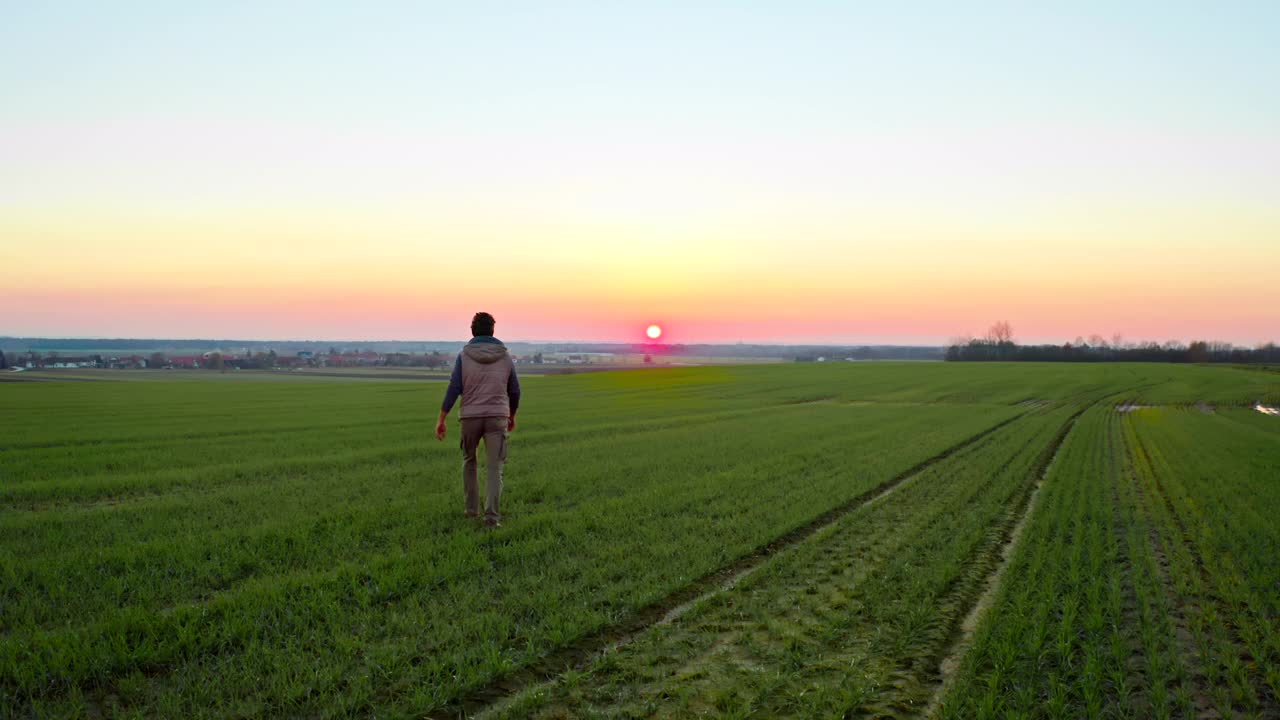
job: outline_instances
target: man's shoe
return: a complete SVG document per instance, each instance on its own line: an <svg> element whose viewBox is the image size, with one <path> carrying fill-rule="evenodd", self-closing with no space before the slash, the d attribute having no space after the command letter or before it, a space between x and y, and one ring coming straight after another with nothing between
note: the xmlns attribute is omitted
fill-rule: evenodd
<svg viewBox="0 0 1280 720"><path fill-rule="evenodd" d="M498 519L490 518L486 518L485 523L486 528L498 528L502 526L500 521Z"/></svg>

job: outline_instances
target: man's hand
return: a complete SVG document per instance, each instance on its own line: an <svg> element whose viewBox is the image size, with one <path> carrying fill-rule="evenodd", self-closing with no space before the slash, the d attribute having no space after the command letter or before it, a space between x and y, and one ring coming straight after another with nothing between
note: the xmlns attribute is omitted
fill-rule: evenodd
<svg viewBox="0 0 1280 720"><path fill-rule="evenodd" d="M516 427L516 419L514 415L509 416L507 426L507 432L509 433L514 431Z"/></svg>
<svg viewBox="0 0 1280 720"><path fill-rule="evenodd" d="M442 411L439 416L436 427L435 432L436 439L439 441L443 441L446 435L446 422L447 412Z"/></svg>

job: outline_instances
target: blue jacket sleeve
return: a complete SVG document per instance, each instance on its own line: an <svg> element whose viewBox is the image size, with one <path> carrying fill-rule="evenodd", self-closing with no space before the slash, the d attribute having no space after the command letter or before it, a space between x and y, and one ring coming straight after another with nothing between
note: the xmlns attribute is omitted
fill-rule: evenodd
<svg viewBox="0 0 1280 720"><path fill-rule="evenodd" d="M441 409L446 413L450 412L463 390L461 362L461 354L459 354L455 361L451 376Z"/></svg>
<svg viewBox="0 0 1280 720"><path fill-rule="evenodd" d="M509 401L510 412L513 416L518 408L521 395L521 390L516 371L513 364L507 385L507 393Z"/></svg>

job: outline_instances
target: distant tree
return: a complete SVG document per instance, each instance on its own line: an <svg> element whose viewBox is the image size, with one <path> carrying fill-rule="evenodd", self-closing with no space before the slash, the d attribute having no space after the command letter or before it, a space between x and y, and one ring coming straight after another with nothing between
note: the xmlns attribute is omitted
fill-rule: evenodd
<svg viewBox="0 0 1280 720"><path fill-rule="evenodd" d="M211 353L206 359L204 367L207 369L223 371L225 368L224 360L220 352Z"/></svg>
<svg viewBox="0 0 1280 720"><path fill-rule="evenodd" d="M1231 343L1219 341L1210 341L1207 346L1211 362L1229 362L1233 360L1235 353L1235 348Z"/></svg>
<svg viewBox="0 0 1280 720"><path fill-rule="evenodd" d="M1013 330L1010 324L1006 321L1001 320L992 325L989 331L989 336L997 345L1012 344L1014 340Z"/></svg>
<svg viewBox="0 0 1280 720"><path fill-rule="evenodd" d="M643 362L646 363L652 363L653 359L651 354L645 354L643 357Z"/></svg>
<svg viewBox="0 0 1280 720"><path fill-rule="evenodd" d="M159 368L167 365L167 358L165 354L161 352L153 352L148 359L148 366L152 368Z"/></svg>
<svg viewBox="0 0 1280 720"><path fill-rule="evenodd" d="M1011 325L1006 321L998 321L991 326L984 337L980 342L971 343L971 349L976 356L972 359L1004 360L1013 358L1016 350L1013 340L1013 331ZM983 349L977 346L986 346Z"/></svg>
<svg viewBox="0 0 1280 720"><path fill-rule="evenodd" d="M0 369L7 369L8 365L6 357L3 351L4 350L0 350Z"/></svg>
<svg viewBox="0 0 1280 720"><path fill-rule="evenodd" d="M1204 341L1192 341L1187 348L1187 358L1189 362L1198 363L1210 362L1211 357L1208 343Z"/></svg>

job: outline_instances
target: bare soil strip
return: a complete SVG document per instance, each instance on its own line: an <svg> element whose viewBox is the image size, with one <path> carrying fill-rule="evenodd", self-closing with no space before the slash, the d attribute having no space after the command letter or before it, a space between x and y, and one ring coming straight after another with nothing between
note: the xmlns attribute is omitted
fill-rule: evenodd
<svg viewBox="0 0 1280 720"><path fill-rule="evenodd" d="M801 405L814 404L833 401L836 397L833 395L823 395L821 396L791 400L781 403L784 405Z"/></svg>
<svg viewBox="0 0 1280 720"><path fill-rule="evenodd" d="M429 717L442 719L474 716L500 705L506 700L531 687L543 684L570 670L582 670L597 658L629 643L637 636L653 626L671 622L701 602L732 587L757 569L769 558L805 540L867 504L878 501L907 480L958 452L980 441L1028 414L1024 413L1005 420L953 445L863 493L767 543L759 548L673 592L640 610L628 620L607 627L547 655L530 665L474 691Z"/></svg>
<svg viewBox="0 0 1280 720"><path fill-rule="evenodd" d="M940 708L942 700L954 682L964 656L972 646L975 633L981 621L995 602L1001 583L1036 507L1041 488L1069 432L1086 408L1081 409L1072 415L1050 442L1037 465L1035 473L1035 484L1022 505L1016 512L1016 519L997 551L999 559L998 563L982 584L983 589L957 628L949 650L944 656L939 666L940 679L924 713L925 718L934 716Z"/></svg>

